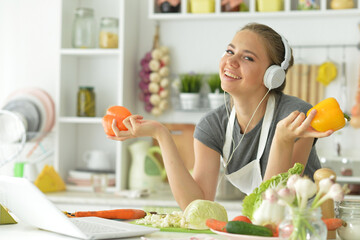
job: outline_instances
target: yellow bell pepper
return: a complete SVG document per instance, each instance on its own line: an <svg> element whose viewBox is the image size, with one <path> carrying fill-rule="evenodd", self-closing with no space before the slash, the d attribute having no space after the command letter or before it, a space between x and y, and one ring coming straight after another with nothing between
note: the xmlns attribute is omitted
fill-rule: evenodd
<svg viewBox="0 0 360 240"><path fill-rule="evenodd" d="M324 132L330 130L336 131L344 127L346 122L345 117L350 122L350 118L347 114L343 113L336 99L331 97L320 102L312 108L307 112L307 117L314 108L315 110L316 108L317 112L311 123L311 126L316 130L320 132Z"/></svg>

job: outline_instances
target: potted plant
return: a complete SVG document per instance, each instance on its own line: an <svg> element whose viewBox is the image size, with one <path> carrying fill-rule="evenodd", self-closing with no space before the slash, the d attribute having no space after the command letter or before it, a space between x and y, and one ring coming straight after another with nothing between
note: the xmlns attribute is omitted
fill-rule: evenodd
<svg viewBox="0 0 360 240"><path fill-rule="evenodd" d="M211 108L214 109L220 106L224 103L224 98L223 94L224 92L222 88L221 87L221 82L220 77L218 73L215 73L210 75L207 81L208 85L209 85L210 91L208 95L208 97L210 105Z"/></svg>
<svg viewBox="0 0 360 240"><path fill-rule="evenodd" d="M180 77L180 97L181 107L184 109L194 109L199 108L200 104L200 92L202 84L203 75L201 74L190 73L188 74L181 74Z"/></svg>

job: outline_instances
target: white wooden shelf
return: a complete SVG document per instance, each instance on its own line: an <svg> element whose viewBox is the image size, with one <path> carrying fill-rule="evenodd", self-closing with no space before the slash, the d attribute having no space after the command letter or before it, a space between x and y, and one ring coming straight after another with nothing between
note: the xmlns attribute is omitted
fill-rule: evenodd
<svg viewBox="0 0 360 240"><path fill-rule="evenodd" d="M112 55L117 56L120 52L120 50L118 49L80 49L68 48L65 48L61 49L61 54L64 55L83 56L94 56L98 55L101 56L108 55Z"/></svg>
<svg viewBox="0 0 360 240"><path fill-rule="evenodd" d="M83 124L81 123L90 124L101 124L102 122L102 118L100 117L60 117L59 120L60 123L76 123Z"/></svg>
<svg viewBox="0 0 360 240"><path fill-rule="evenodd" d="M270 18L274 19L281 18L286 18L311 17L343 17L360 16L360 9L346 9L344 10L324 10L326 11L318 10L314 10L302 11L296 10L288 12L284 11L274 12L233 12L211 13L204 14L182 13L158 13L150 14L148 18L155 20L177 20L216 19L241 19L245 18L251 20L249 19Z"/></svg>
<svg viewBox="0 0 360 240"><path fill-rule="evenodd" d="M354 8L348 9L342 9L338 10L334 9L330 9L330 3L325 0L320 0L320 8L317 10L297 10L297 0L284 0L284 10L269 12L261 12L256 10L256 0L249 0L244 2L249 6L249 11L245 12L221 12L221 0L215 0L215 12L211 13L192 13L188 12L187 7L188 0L182 0L180 9L181 9L179 13L161 13L155 3L155 0L149 0L149 19L158 20L180 20L213 19L230 19L245 18L249 19L270 18L274 19L281 18L315 17L343 17L360 16L360 0L354 0L355 5Z"/></svg>
<svg viewBox="0 0 360 240"><path fill-rule="evenodd" d="M349 183L360 184L360 177L354 176L337 176L336 181L336 182L343 183Z"/></svg>

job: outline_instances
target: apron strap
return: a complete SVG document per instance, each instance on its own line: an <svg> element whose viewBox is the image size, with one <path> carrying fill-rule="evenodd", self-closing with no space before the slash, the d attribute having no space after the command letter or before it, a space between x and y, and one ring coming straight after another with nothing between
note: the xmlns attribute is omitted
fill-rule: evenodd
<svg viewBox="0 0 360 240"><path fill-rule="evenodd" d="M267 104L266 111L263 120L262 127L260 135L259 143L258 148L257 157L256 159L260 160L260 158L261 158L265 148L267 139L268 137L269 131L273 117L275 108L275 97L271 94L269 97Z"/></svg>
<svg viewBox="0 0 360 240"><path fill-rule="evenodd" d="M230 156L230 150L232 138L232 136L235 120L235 114L236 116L235 108L233 107L230 115L226 130L225 142L223 148L223 156L221 159L224 167L226 168L229 156Z"/></svg>

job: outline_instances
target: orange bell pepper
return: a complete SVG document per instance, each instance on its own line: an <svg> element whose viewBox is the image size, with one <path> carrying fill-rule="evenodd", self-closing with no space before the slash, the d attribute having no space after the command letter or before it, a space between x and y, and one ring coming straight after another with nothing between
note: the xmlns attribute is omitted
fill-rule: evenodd
<svg viewBox="0 0 360 240"><path fill-rule="evenodd" d="M336 131L344 127L346 123L345 118L350 122L350 118L347 114L343 113L336 99L331 97L320 102L312 108L307 112L307 116L308 116L310 112L314 109L318 110L314 118L311 123L311 126L316 130L320 132L324 132L330 130Z"/></svg>
<svg viewBox="0 0 360 240"><path fill-rule="evenodd" d="M125 131L128 130L123 123L122 123L124 119L131 115L131 112L126 108L122 106L113 106L109 108L108 107L106 114L102 119L102 123L105 133L109 136L115 136L115 134L113 130L112 129L112 123L115 118L116 120L116 124L117 128L121 131Z"/></svg>

